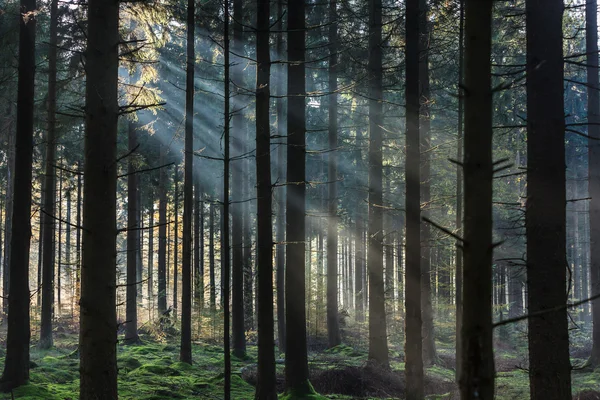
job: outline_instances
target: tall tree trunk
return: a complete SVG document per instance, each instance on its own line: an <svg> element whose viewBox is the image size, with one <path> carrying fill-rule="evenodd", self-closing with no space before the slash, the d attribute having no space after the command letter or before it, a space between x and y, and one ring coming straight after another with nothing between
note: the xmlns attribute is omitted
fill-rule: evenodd
<svg viewBox="0 0 600 400"><path fill-rule="evenodd" d="M566 302L566 229L565 148L564 135L565 131L563 85L563 54L562 21L564 4L562 0L526 0L527 49L527 108L528 112L527 169L527 195L526 216L527 244L527 289L528 309L530 314L557 307L561 310L546 313L541 317L529 319L529 360L530 392L532 400L549 399L571 399L571 368L569 356L569 341Z"/></svg>
<svg viewBox="0 0 600 400"><path fill-rule="evenodd" d="M179 170L178 166L175 166L174 171L173 184L174 182L174 207L173 211L174 221L173 233L174 235L173 258L173 316L174 320L177 320L178 314L178 302L179 298L178 294L179 272L179 200L180 196L179 187Z"/></svg>
<svg viewBox="0 0 600 400"><path fill-rule="evenodd" d="M187 0L187 38L186 79L185 118L184 163L184 192L182 266L182 304L181 327L180 362L192 364L191 326L192 282L192 229L193 207L193 182L194 120L194 97L195 47L195 0Z"/></svg>
<svg viewBox="0 0 600 400"><path fill-rule="evenodd" d="M431 182L431 163L430 159L431 143L431 136L430 129L431 121L429 104L430 100L429 75L429 46L430 36L428 22L428 11L427 0L419 0L419 56L420 110L420 125L419 129L421 158L420 162L421 202L425 206L421 211L423 217L430 218ZM421 224L421 264L422 276L421 299L423 350L423 366L432 366L436 360L436 353L434 329L431 284L431 235L429 223L425 222Z"/></svg>
<svg viewBox="0 0 600 400"><path fill-rule="evenodd" d="M195 283L195 296L196 308L199 315L202 311L204 306L204 229L203 206L202 194L201 193L200 184L196 181L194 185L194 200L195 204L194 217L194 255Z"/></svg>
<svg viewBox="0 0 600 400"><path fill-rule="evenodd" d="M139 229L138 210L139 206L138 201L138 177L135 173L134 157L131 153L128 159L128 173L127 180L128 184L127 195L127 270L126 305L126 322L125 343L132 344L137 343L139 340L137 329L137 261L138 245L137 236ZM133 121L128 121L128 142L129 152L134 153L137 146L137 139L136 128Z"/></svg>
<svg viewBox="0 0 600 400"><path fill-rule="evenodd" d="M368 67L371 78L369 90L369 162L368 166L369 176L368 248L367 259L367 264L369 279L369 360L385 367L389 367L389 360L387 340L387 327L385 311L385 293L383 273L382 187L382 138L383 108L382 104L383 94L382 81L383 77L382 60L382 0L369 0L369 58Z"/></svg>
<svg viewBox="0 0 600 400"><path fill-rule="evenodd" d="M492 0L465 0L465 122L464 145L465 157L463 162L464 174L464 235L463 250L464 258L463 315L461 337L461 358L460 387L461 399L494 399L494 362L492 340L492 258L493 254L492 231L492 182L493 174L492 151L492 100L490 55L491 51Z"/></svg>
<svg viewBox="0 0 600 400"><path fill-rule="evenodd" d="M285 284L286 302L285 306L286 316L286 339L285 384L286 392L301 397L314 392L309 382L307 351L306 312L306 262L305 258L306 224L305 218L306 208L306 167L305 163L306 147L305 63L305 11L306 4L305 0L298 0L288 3L288 65L287 131L288 135L287 150L287 180L288 184L286 202L287 217L286 224L286 279Z"/></svg>
<svg viewBox="0 0 600 400"><path fill-rule="evenodd" d="M337 294L338 282L337 250L338 244L337 230L338 226L337 203L337 137L338 125L337 65L338 61L337 56L337 29L337 0L329 0L329 64L328 68L329 74L329 101L328 116L329 120L328 133L329 146L328 173L329 188L328 199L328 212L329 216L327 236L327 314L328 344L330 348L341 344L341 338L339 326Z"/></svg>
<svg viewBox="0 0 600 400"><path fill-rule="evenodd" d="M232 171L231 197L233 202L231 206L232 260L232 330L233 354L240 359L246 355L246 345L244 323L244 291L243 250L243 229L242 210L244 206L242 202L243 171L242 164L245 160L238 160ZM233 0L233 52L240 55L244 52L242 19L243 15L242 0ZM232 120L233 134L231 138L233 143L233 148L240 152L239 156L243 158L243 144L245 133L244 115L241 105L233 111ZM235 95L237 99L242 98L242 89L244 85L243 72L243 60L238 58L232 66L232 79L235 83Z"/></svg>
<svg viewBox="0 0 600 400"><path fill-rule="evenodd" d="M405 342L406 366L405 371L407 386L406 392L408 400L423 400L423 370L422 347L421 287L422 283L421 273L420 208L420 155L419 122L420 95L419 84L419 55L420 39L419 34L420 0L407 0L406 7L406 122L407 129L406 138L406 235L406 284L405 307L406 311L405 328Z"/></svg>
<svg viewBox="0 0 600 400"><path fill-rule="evenodd" d="M147 285L147 290L149 317L150 322L153 316L154 308L154 229L154 194L152 191L151 196L152 200L149 207L148 238L147 275L148 282Z"/></svg>
<svg viewBox="0 0 600 400"><path fill-rule="evenodd" d="M257 23L256 44L257 64L256 87L256 160L257 182L257 226L258 316L258 379L255 396L256 400L263 400L277 399L274 348L273 282L273 271L272 256L273 249L271 207L272 197L270 147L270 125L269 121L270 83L269 27L270 7L270 0L257 0Z"/></svg>
<svg viewBox="0 0 600 400"><path fill-rule="evenodd" d="M363 237L364 229L362 216L360 214L360 210L357 208L355 235L356 248L355 259L356 266L355 269L355 298L356 320L359 322L364 322L364 302L363 298L364 294L363 285L364 255L364 242Z"/></svg>
<svg viewBox="0 0 600 400"><path fill-rule="evenodd" d="M162 316L167 310L167 288L166 275L167 265L166 267L167 251L167 196L166 192L167 188L167 173L166 168L161 168L159 174L158 192L159 202L159 216L158 247L158 307L159 316ZM160 149L160 165L165 165L167 147L161 144Z"/></svg>
<svg viewBox="0 0 600 400"><path fill-rule="evenodd" d="M224 164L223 195L222 201L223 205L222 224L222 241L223 245L221 251L222 277L221 275L223 305L224 313L224 331L223 335L224 347L224 399L229 400L231 396L231 372L230 329L230 250L230 141L230 53L229 24L229 0L224 0L224 24L223 28L224 36L224 144ZM192 2L196 0L188 0Z"/></svg>
<svg viewBox="0 0 600 400"><path fill-rule="evenodd" d="M5 194L6 199L5 208L5 218L4 267L2 278L3 282L3 309L5 316L8 312L10 284L11 260L11 252L13 231L12 228L14 202L15 180L16 146L17 134L17 130L9 129L8 133L8 150L7 181L7 186Z"/></svg>
<svg viewBox="0 0 600 400"><path fill-rule="evenodd" d="M48 129L46 139L46 149L44 183L45 192L42 213L42 259L42 304L40 330L40 339L37 346L41 349L48 349L53 346L52 325L54 302L54 251L55 219L54 215L56 198L55 185L56 143L56 94L57 66L57 52L58 0L52 0L51 5L48 80Z"/></svg>
<svg viewBox="0 0 600 400"><path fill-rule="evenodd" d="M215 270L215 258L214 243L215 231L214 227L215 223L215 210L214 199L212 199L209 208L209 286L209 294L210 310L214 317L216 310L216 293Z"/></svg>
<svg viewBox="0 0 600 400"><path fill-rule="evenodd" d="M3 374L0 380L0 390L7 392L26 383L29 378L30 307L29 276L29 258L31 227L32 169L34 118L35 37L36 18L34 13L36 9L35 0L21 0L20 4L18 74L17 113L15 153L15 182L20 182L14 193L13 223L11 229L12 234L10 264L10 284L8 292L8 326L6 344L6 355Z"/></svg>
<svg viewBox="0 0 600 400"><path fill-rule="evenodd" d="M277 329L278 345L280 352L285 352L286 333L285 314L285 220L285 211L286 191L285 186L281 186L278 190L277 203L278 209L276 223L276 272L277 314ZM284 100L280 96L276 101L277 131L279 136L278 140L282 142L277 149L277 170L278 178L281 182L285 182L286 178L285 155L285 147L283 142L285 138L284 109ZM276 42L276 53L282 55L284 51L283 22L283 0L277 0L277 16L279 22L276 28L278 30ZM277 94L283 97L285 82L284 75L286 71L284 65L278 66L278 73L275 78Z"/></svg>
<svg viewBox="0 0 600 400"><path fill-rule="evenodd" d="M589 193L591 199L589 205L590 244L590 269L591 295L596 296L600 294L600 140L600 96L598 90L600 90L598 64L598 45L597 0L586 0L586 53L588 96L587 100L588 114L588 134L590 138L588 142L588 159ZM592 300L592 312L593 326L591 355L587 363L590 367L595 368L600 365L600 299Z"/></svg>
<svg viewBox="0 0 600 400"><path fill-rule="evenodd" d="M117 159L118 95L118 83L119 3L99 0L89 0L88 5L88 45L86 53L86 102L85 171L83 217L83 244L82 285L80 305L80 400L117 399L116 328L116 221Z"/></svg>
<svg viewBox="0 0 600 400"><path fill-rule="evenodd" d="M82 170L80 166L80 162L78 160L77 165L77 206L76 219L77 223L76 242L76 258L77 256L76 266L75 298L78 305L80 300L81 266L82 259L81 246L82 232L81 228L82 214L82 190L83 186L82 181Z"/></svg>
<svg viewBox="0 0 600 400"><path fill-rule="evenodd" d="M254 321L254 313L253 280L252 257L252 221L250 209L250 202L245 202L243 209L243 259L244 281L244 308L245 328L248 330L253 330L255 326ZM249 179L246 179L243 185L246 198L250 197L250 190ZM244 176L250 176L250 160L244 160ZM249 152L250 132L246 128L245 153Z"/></svg>

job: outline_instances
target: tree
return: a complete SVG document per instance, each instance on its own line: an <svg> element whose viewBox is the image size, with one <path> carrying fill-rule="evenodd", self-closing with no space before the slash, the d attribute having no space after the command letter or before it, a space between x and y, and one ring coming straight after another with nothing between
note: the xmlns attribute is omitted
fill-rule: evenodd
<svg viewBox="0 0 600 400"><path fill-rule="evenodd" d="M420 118L419 134L420 138L420 161L421 203L425 205L421 212L424 217L430 218L431 186L431 136L430 127L431 123L430 106L431 97L429 73L429 47L430 39L427 0L419 0L419 54ZM430 225L426 222L421 224L420 240L422 244L421 249L421 259L422 279L421 299L423 350L423 364L428 367L436 362L436 352L434 330L431 284L431 238Z"/></svg>
<svg viewBox="0 0 600 400"><path fill-rule="evenodd" d="M135 172L135 165L133 154L138 146L136 128L133 121L128 121L128 145L130 154L128 162L128 173L127 180L128 184L127 195L127 271L126 306L126 324L125 343L132 344L139 342L137 327L137 288L138 284L137 273L137 263L138 259L137 254L139 251L138 233L140 228L139 224L138 183L138 177Z"/></svg>
<svg viewBox="0 0 600 400"><path fill-rule="evenodd" d="M270 79L269 28L270 6L269 0L257 0L256 46L257 62L256 89L256 160L257 182L257 246L258 296L258 380L256 388L255 399L260 400L277 399L274 348L273 289L273 273L272 256L273 248L271 212L272 208L270 157L270 125L269 121Z"/></svg>
<svg viewBox="0 0 600 400"><path fill-rule="evenodd" d="M465 0L465 71L464 102L465 117L464 148L465 158L462 162L464 175L464 227L463 250L464 259L463 280L463 306L461 340L461 368L459 384L461 399L492 399L494 395L494 363L492 339L492 258L493 253L492 232L492 182L493 174L492 151L492 107L491 66L490 62L491 50L492 0Z"/></svg>
<svg viewBox="0 0 600 400"><path fill-rule="evenodd" d="M86 116L83 221L83 262L81 272L80 329L80 400L117 399L116 325L116 225L117 153L116 149L119 108L118 103L118 84L119 4L115 1L89 0L88 5L88 24L86 62Z"/></svg>
<svg viewBox="0 0 600 400"><path fill-rule="evenodd" d="M193 207L193 140L194 130L193 126L194 118L194 98L195 44L195 0L187 0L187 42L186 75L185 132L184 157L184 200L183 223L182 286L182 307L180 361L188 364L192 364L191 325L192 272L192 229Z"/></svg>
<svg viewBox="0 0 600 400"><path fill-rule="evenodd" d="M586 49L587 79L588 89L587 93L588 121L588 153L589 195L591 199L589 205L590 235L590 278L593 296L600 294L600 141L600 97L598 91L600 87L599 80L598 62L597 0L587 0L586 5ZM592 303L593 328L592 339L592 350L587 365L594 368L600 365L600 300L596 299Z"/></svg>
<svg viewBox="0 0 600 400"><path fill-rule="evenodd" d="M528 310L530 314L552 309L542 316L528 319L530 393L532 400L551 399L571 399L571 374L567 312L565 306L567 301L566 266L566 226L565 150L564 137L565 129L563 87L563 43L562 32L563 0L542 1L538 0L526 0L527 52L527 197L526 209ZM468 285L465 281L465 291Z"/></svg>
<svg viewBox="0 0 600 400"><path fill-rule="evenodd" d="M327 311L328 347L338 346L341 342L339 326L338 303L338 282L337 249L338 245L337 202L337 133L338 129L337 100L337 60L337 0L331 0L329 4L329 64L328 68L329 74L329 126L328 137L330 150L328 164L328 178L329 182L328 205L329 221L327 235Z"/></svg>
<svg viewBox="0 0 600 400"><path fill-rule="evenodd" d="M419 120L420 97L419 84L419 51L420 43L419 30L420 10L421 2L417 0L407 0L406 7L406 95L406 170L406 276L405 307L406 311L405 330L405 348L407 395L407 400L421 400L423 396L423 369L422 348L421 287L422 283L421 272L420 203L420 153Z"/></svg>
<svg viewBox="0 0 600 400"><path fill-rule="evenodd" d="M306 152L305 57L305 16L306 0L298 0L288 3L288 19L287 42L288 46L287 121L287 131L288 135L287 148L286 247L285 295L286 331L285 386L287 393L298 398L303 398L314 391L309 382L306 329L306 296L305 257L306 225L305 221L306 199L306 167L305 160Z"/></svg>
<svg viewBox="0 0 600 400"><path fill-rule="evenodd" d="M55 223L54 214L56 198L56 185L55 181L56 173L54 168L56 155L56 99L57 53L58 0L53 0L51 4L50 29L50 38L48 58L49 62L48 69L48 128L46 138L45 173L44 178L44 202L42 218L42 238L43 242L42 249L42 310L41 315L39 349L49 349L53 344L52 325L54 302L54 247Z"/></svg>
<svg viewBox="0 0 600 400"><path fill-rule="evenodd" d="M382 81L383 77L382 58L382 0L369 0L369 53L368 68L371 79L369 90L369 162L368 166L369 178L368 244L367 261L369 281L369 360L374 362L384 367L389 367L389 359L387 341L387 327L385 309L385 292L383 274L383 227L382 208L383 204L382 187L382 174L383 92Z"/></svg>
<svg viewBox="0 0 600 400"><path fill-rule="evenodd" d="M166 194L167 178L167 172L165 167L160 169L158 186L159 208L158 256L158 268L157 272L158 276L158 311L161 316L167 311L167 302L166 263L167 239L167 198ZM165 165L167 147L160 144L160 151L159 162L161 166Z"/></svg>
<svg viewBox="0 0 600 400"><path fill-rule="evenodd" d="M6 342L7 346L3 373L0 379L0 390L9 391L26 383L29 377L30 309L29 274L29 256L31 231L32 173L34 117L34 103L36 4L35 0L20 0L18 75L16 136L15 151L15 181L20 182L15 188L11 231L13 236L10 245L10 285L8 291L8 325Z"/></svg>

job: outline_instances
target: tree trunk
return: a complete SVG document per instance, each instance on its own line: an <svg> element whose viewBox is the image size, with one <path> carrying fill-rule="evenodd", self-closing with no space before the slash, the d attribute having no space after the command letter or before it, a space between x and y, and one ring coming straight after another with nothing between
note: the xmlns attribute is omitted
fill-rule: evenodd
<svg viewBox="0 0 600 400"><path fill-rule="evenodd" d="M285 316L285 220L285 208L286 190L284 185L278 189L277 203L278 209L276 224L276 285L277 301L277 329L278 345L280 352L285 352L286 333ZM277 54L283 54L284 50L283 45L283 0L277 0L277 17L279 21L277 28L278 32L276 42L276 48ZM284 106L284 99L279 97L276 101L277 131L281 142L285 141ZM285 147L283 143L277 147L277 168L278 178L281 182L285 182L286 178L285 155ZM285 67L281 64L278 68L278 75L275 76L277 95L284 95L284 89L285 81L284 77L285 71Z"/></svg>
<svg viewBox="0 0 600 400"><path fill-rule="evenodd" d="M147 278L148 280L147 285L148 306L149 314L149 320L151 321L153 316L154 308L154 229L154 192L151 195L152 200L149 209L149 220L148 227L149 225L148 238L148 251Z"/></svg>
<svg viewBox="0 0 600 400"><path fill-rule="evenodd" d="M492 0L466 0L465 5L465 138L464 179L464 233L463 250L464 258L463 315L461 337L461 358L460 387L461 399L494 399L494 370L492 318L492 258L493 254L492 231L492 182L493 174L492 151L492 100L490 55L491 49Z"/></svg>
<svg viewBox="0 0 600 400"><path fill-rule="evenodd" d="M360 214L360 210L357 209L355 236L356 246L355 261L356 265L355 270L355 298L356 320L359 322L364 322L364 307L363 309L364 302L363 298L364 294L363 287L364 254L364 245L363 234L364 230L362 217Z"/></svg>
<svg viewBox="0 0 600 400"><path fill-rule="evenodd" d="M21 0L20 5L22 16L19 21L18 91L17 98L17 115L15 153L15 182L20 182L14 193L13 223L11 229L12 235L10 265L10 286L8 292L8 326L6 344L6 355L3 374L0 380L0 390L7 392L26 383L29 377L30 308L29 275L29 258L31 227L32 171L34 117L35 36L36 19L34 13L36 9L35 0Z"/></svg>
<svg viewBox="0 0 600 400"><path fill-rule="evenodd" d="M528 112L527 169L527 195L526 218L527 242L527 286L528 310L530 314L559 307L559 311L549 312L538 318L529 318L529 360L530 392L532 400L549 399L571 399L571 372L567 312L565 306L567 301L566 286L566 231L565 148L564 135L565 131L563 85L563 45L562 32L563 0L542 1L528 0L526 4L527 44L527 108Z"/></svg>
<svg viewBox="0 0 600 400"><path fill-rule="evenodd" d="M179 272L179 200L180 196L179 187L179 171L178 166L175 166L173 179L174 187L174 207L173 211L174 221L173 233L174 235L173 258L173 283L172 281L173 289L173 319L177 321L178 315L178 302L179 298L178 294Z"/></svg>
<svg viewBox="0 0 600 400"><path fill-rule="evenodd" d="M429 73L429 50L430 36L428 22L428 11L427 0L419 0L419 71L420 93L420 125L419 129L421 158L420 162L421 202L425 206L421 211L423 217L430 218L429 205L431 198L431 163L430 159L431 143L431 135L430 131L431 119L429 107L430 102ZM421 227L421 264L422 276L421 299L423 351L423 366L432 366L436 361L436 351L434 330L431 285L431 235L429 222L422 222ZM438 255L440 250L438 247Z"/></svg>
<svg viewBox="0 0 600 400"><path fill-rule="evenodd" d="M116 151L118 119L118 83L119 3L97 0L89 0L88 5L88 45L86 53L86 102L85 171L83 217L83 239L82 290L80 304L80 400L117 399L116 324L116 206L117 174Z"/></svg>
<svg viewBox="0 0 600 400"><path fill-rule="evenodd" d="M138 247L137 234L139 230L138 210L139 206L138 201L138 177L135 173L134 157L131 153L128 159L128 174L127 179L128 183L127 196L127 267L126 308L126 322L125 343L130 344L138 343L139 339L137 329L137 259ZM128 121L128 142L129 152L134 153L137 146L137 135L135 131L136 128L133 121Z"/></svg>
<svg viewBox="0 0 600 400"><path fill-rule="evenodd" d="M167 310L167 285L166 281L167 235L167 198L166 194L167 182L167 173L166 168L161 168L159 174L158 192L159 202L159 230L158 234L159 238L158 249L158 307L159 317L163 315ZM167 147L161 144L160 149L160 165L165 165Z"/></svg>
<svg viewBox="0 0 600 400"><path fill-rule="evenodd" d="M233 201L231 205L232 233L232 328L233 354L240 359L246 355L246 345L244 323L243 262L243 229L242 210L244 206L242 202L243 171L242 160L237 162L232 170L232 179L231 196ZM243 14L242 0L234 0L233 7L233 53L242 55L244 51L242 18ZM234 149L239 149L239 157L243 157L243 143L245 134L244 113L239 105L232 116L232 123L234 131L232 138ZM242 95L242 87L244 87L243 70L243 59L236 59L232 68L232 79L235 83L235 95L238 100Z"/></svg>
<svg viewBox="0 0 600 400"><path fill-rule="evenodd" d="M269 105L270 99L270 72L269 33L270 1L266 0L257 0L257 23L256 44L257 64L256 87L256 160L257 182L257 223L258 319L258 378L255 395L255 399L260 400L277 399L274 348L273 282L273 273L272 256L273 248L271 208L272 196L271 178Z"/></svg>
<svg viewBox="0 0 600 400"><path fill-rule="evenodd" d="M341 341L339 322L337 297L338 281L337 255L338 239L337 232L338 226L337 203L337 135L338 127L337 114L338 110L337 79L337 28L337 0L329 0L329 66L329 107L328 111L329 125L328 132L329 140L328 179L329 183L328 204L329 221L327 235L327 312L328 344L330 348L339 345Z"/></svg>
<svg viewBox="0 0 600 400"><path fill-rule="evenodd" d="M419 34L420 0L407 0L406 7L406 124L407 128L406 139L406 252L406 281L405 308L406 312L405 327L405 354L406 364L405 373L407 385L406 393L408 400L423 400L422 321L421 287L422 283L421 273L420 210L420 155L419 122L420 95L419 90L419 55L420 39Z"/></svg>
<svg viewBox="0 0 600 400"><path fill-rule="evenodd" d="M215 220L215 210L214 199L212 199L209 208L209 286L209 294L210 310L214 317L216 310L216 293L215 270L215 263L214 238L215 234L214 230Z"/></svg>
<svg viewBox="0 0 600 400"><path fill-rule="evenodd" d="M13 232L12 228L14 201L15 179L16 148L15 143L17 139L17 134L16 130L10 129L8 133L8 145L7 186L5 194L6 199L5 208L5 228L4 254L3 287L3 313L6 315L8 311L10 283L12 234Z"/></svg>
<svg viewBox="0 0 600 400"><path fill-rule="evenodd" d="M587 100L588 114L588 134L590 138L588 142L588 159L589 193L590 200L589 207L590 247L590 268L591 296L596 296L600 294L600 140L600 107L598 59L598 45L597 0L587 0L586 5L586 53L588 96ZM593 368L600 366L600 299L592 300L592 315L593 325L591 354L587 364Z"/></svg>
<svg viewBox="0 0 600 400"><path fill-rule="evenodd" d="M44 203L42 213L42 249L42 304L40 330L40 339L38 345L39 349L50 349L53 345L52 325L54 302L54 251L55 219L54 215L56 198L55 185L56 143L56 102L57 50L58 0L52 0L51 5L49 55L48 98L48 129L46 139L46 149L44 183Z"/></svg>
<svg viewBox="0 0 600 400"><path fill-rule="evenodd" d="M195 204L194 217L194 254L195 284L195 296L196 308L199 315L202 311L204 306L204 216L203 211L204 205L200 188L200 184L196 181L194 185Z"/></svg>
<svg viewBox="0 0 600 400"><path fill-rule="evenodd" d="M287 130L288 134L287 151L287 183L288 181L286 204L287 215L286 226L286 275L285 284L286 302L285 306L286 316L286 340L285 383L286 393L293 394L300 398L314 392L309 382L307 351L306 312L306 267L305 254L306 228L305 224L306 198L306 167L305 163L306 147L305 63L305 0L298 0L288 3L288 61L288 89Z"/></svg>
<svg viewBox="0 0 600 400"><path fill-rule="evenodd" d="M369 162L368 166L369 176L368 246L367 261L369 281L369 360L386 368L389 367L385 305L385 293L383 273L383 245L382 212L382 134L383 111L382 102L383 97L382 80L382 48L381 44L382 36L382 0L369 0L369 56L368 67L371 78L369 93Z"/></svg>

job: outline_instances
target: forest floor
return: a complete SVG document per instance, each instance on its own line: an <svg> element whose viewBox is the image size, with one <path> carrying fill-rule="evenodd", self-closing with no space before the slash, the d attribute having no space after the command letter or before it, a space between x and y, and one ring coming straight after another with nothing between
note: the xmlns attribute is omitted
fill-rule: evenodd
<svg viewBox="0 0 600 400"><path fill-rule="evenodd" d="M163 337L161 341L150 335L141 335L142 342L138 345L118 345L119 393L121 399L144 400L187 399L223 399L223 350L216 339L193 343L193 366L178 362L179 337ZM378 370L368 366L366 348L353 347L342 345L326 351L311 351L309 355L312 384L318 392L330 399L402 399L404 390L403 364L400 346L390 346L391 362L391 371ZM11 394L0 394L0 399L47 400L74 400L78 398L79 382L79 356L77 350L77 335L75 331L62 329L55 336L55 348L45 351L38 350L33 343L31 350L31 378L29 384L16 390ZM524 400L529 398L528 375L526 368L526 355L515 346L498 342L495 349L497 380L496 398L500 400ZM437 342L438 361L435 366L427 368L425 382L427 399L458 399L454 377L454 350L450 342ZM243 359L232 357L232 399L253 399L256 376L257 347L249 344L247 357ZM577 369L584 361L585 345L572 347L573 381L574 400L600 400L600 378L600 370L592 371ZM284 355L277 355L277 374L279 393L283 391ZM3 363L5 335L0 335L0 362Z"/></svg>

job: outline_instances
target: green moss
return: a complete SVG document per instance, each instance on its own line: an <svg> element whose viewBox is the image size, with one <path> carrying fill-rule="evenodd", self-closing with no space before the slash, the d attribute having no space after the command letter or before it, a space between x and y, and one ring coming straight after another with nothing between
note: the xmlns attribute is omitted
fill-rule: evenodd
<svg viewBox="0 0 600 400"><path fill-rule="evenodd" d="M150 375L171 376L177 376L181 375L181 372L171 367L153 364L145 364L136 369L137 370L132 371L130 375L145 375L152 374Z"/></svg>
<svg viewBox="0 0 600 400"><path fill-rule="evenodd" d="M29 384L16 388L13 392L15 399L26 400L53 400L58 398L50 392L46 386L32 384Z"/></svg>
<svg viewBox="0 0 600 400"><path fill-rule="evenodd" d="M118 368L126 371L130 371L134 370L138 368L142 365L140 361L137 358L124 356L123 357L119 357L117 361L118 365Z"/></svg>
<svg viewBox="0 0 600 400"><path fill-rule="evenodd" d="M194 366L191 365L187 363L181 362L177 362L173 364L170 367L176 370L183 371L189 371L194 369Z"/></svg>
<svg viewBox="0 0 600 400"><path fill-rule="evenodd" d="M327 398L318 394L313 387L310 381L306 381L300 388L293 389L285 393L281 396L279 396L279 400L326 400Z"/></svg>

